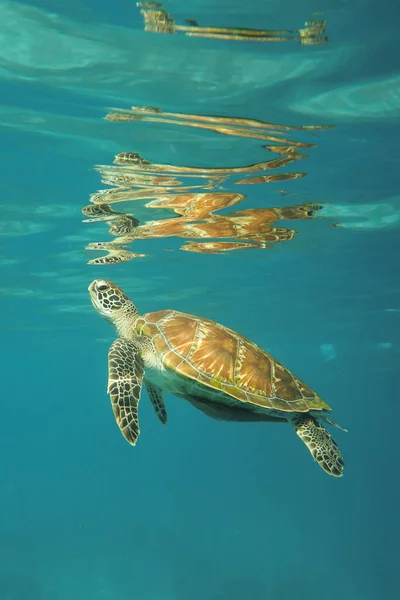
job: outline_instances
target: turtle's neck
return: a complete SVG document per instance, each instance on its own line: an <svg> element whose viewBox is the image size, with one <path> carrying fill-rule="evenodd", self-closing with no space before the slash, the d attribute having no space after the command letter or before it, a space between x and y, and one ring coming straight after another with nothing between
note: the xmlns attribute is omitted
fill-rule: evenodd
<svg viewBox="0 0 400 600"><path fill-rule="evenodd" d="M115 316L113 321L118 333L119 337L123 337L125 338L132 339L134 330L135 323L139 315L138 310L131 301L123 310L118 311L118 315Z"/></svg>

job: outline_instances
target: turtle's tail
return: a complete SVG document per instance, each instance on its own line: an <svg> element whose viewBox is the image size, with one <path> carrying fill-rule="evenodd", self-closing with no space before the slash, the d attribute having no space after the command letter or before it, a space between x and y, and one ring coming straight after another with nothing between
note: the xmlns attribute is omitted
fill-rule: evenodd
<svg viewBox="0 0 400 600"><path fill-rule="evenodd" d="M337 444L330 434L322 425L319 421L307 413L297 413L289 420L297 434L307 447L314 459L324 471L333 476L338 477L342 475L344 467L344 462Z"/></svg>

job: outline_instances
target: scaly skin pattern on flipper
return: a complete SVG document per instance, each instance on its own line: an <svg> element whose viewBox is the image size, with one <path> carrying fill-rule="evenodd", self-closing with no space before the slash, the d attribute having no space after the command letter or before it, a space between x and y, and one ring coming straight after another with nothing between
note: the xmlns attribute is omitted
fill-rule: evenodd
<svg viewBox="0 0 400 600"><path fill-rule="evenodd" d="M240 402L251 404L267 409L289 412L330 411L330 407L309 387L294 375L278 361L251 341L224 326L209 320L171 310L165 310L143 315L137 319L135 326L138 335L144 335L152 340L155 350L165 368L185 378L226 394Z"/></svg>
<svg viewBox="0 0 400 600"><path fill-rule="evenodd" d="M289 420L300 438L305 444L313 457L320 467L329 474L339 478L342 474L344 466L344 462L337 444L328 431L315 419L310 415L303 414L299 415L295 415Z"/></svg>
<svg viewBox="0 0 400 600"><path fill-rule="evenodd" d="M166 424L168 419L167 415L167 411L163 399L162 392L159 388L148 381L145 382L146 389L152 404L157 415L162 424Z"/></svg>
<svg viewBox="0 0 400 600"><path fill-rule="evenodd" d="M116 339L110 347L108 358L108 391L111 401L114 414L117 422L123 435L130 444L135 445L140 432L138 417L138 406L140 398L142 381L144 373L144 363L137 345L132 341L125 339Z"/></svg>

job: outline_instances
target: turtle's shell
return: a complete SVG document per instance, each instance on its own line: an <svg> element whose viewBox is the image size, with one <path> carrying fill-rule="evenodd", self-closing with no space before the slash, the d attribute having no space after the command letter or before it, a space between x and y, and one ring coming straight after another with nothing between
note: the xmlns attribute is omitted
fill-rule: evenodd
<svg viewBox="0 0 400 600"><path fill-rule="evenodd" d="M211 388L224 392L239 401L259 406L267 409L291 412L306 412L310 410L330 410L329 406L309 387L296 377L283 365L251 341L224 326L209 320L171 310L165 310L146 314L138 319L136 329L138 333L150 337L165 368L173 371L185 378L191 379Z"/></svg>

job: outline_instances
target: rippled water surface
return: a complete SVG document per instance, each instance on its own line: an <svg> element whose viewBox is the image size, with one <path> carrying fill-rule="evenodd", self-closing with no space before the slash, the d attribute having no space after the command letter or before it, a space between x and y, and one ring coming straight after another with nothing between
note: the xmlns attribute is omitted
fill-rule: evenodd
<svg viewBox="0 0 400 600"><path fill-rule="evenodd" d="M0 600L374 600L398 599L398 421L400 223L399 166L400 70L396 3L348 0L310 2L195 0L137 7L135 2L2 0L0 21L1 135L2 181L0 229L2 368L0 568ZM94 278L114 280L143 313L170 308L217 321L253 340L283 363L331 405L333 418L349 431L332 430L346 462L343 478L328 477L316 464L288 424L228 422L212 419L181 399L165 393L169 424L159 424L145 390L140 403L141 434L136 448L128 445L117 428L107 395L107 351L117 334L93 310L86 288Z"/></svg>

